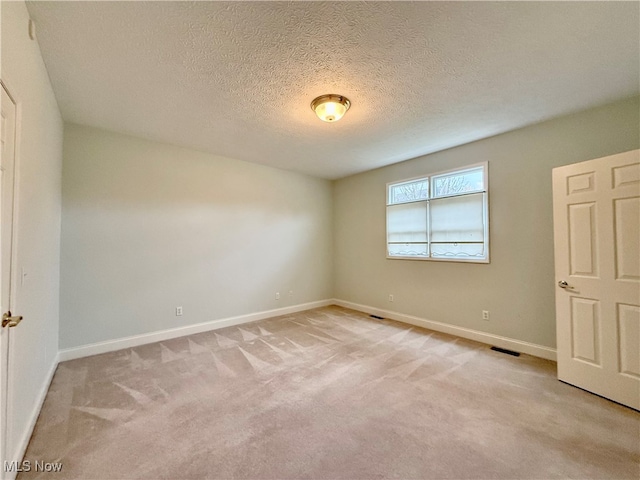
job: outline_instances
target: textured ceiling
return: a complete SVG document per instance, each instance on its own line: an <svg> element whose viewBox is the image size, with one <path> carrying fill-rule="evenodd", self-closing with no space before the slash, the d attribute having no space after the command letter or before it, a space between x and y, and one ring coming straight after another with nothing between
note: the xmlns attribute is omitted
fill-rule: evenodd
<svg viewBox="0 0 640 480"><path fill-rule="evenodd" d="M38 38L64 120L98 127L327 178L336 178L401 161L635 94L639 92L640 36L639 2L597 2L207 2L27 2L37 26ZM330 125L317 119L309 106L314 96L334 92L351 98L352 107L341 121Z"/></svg>

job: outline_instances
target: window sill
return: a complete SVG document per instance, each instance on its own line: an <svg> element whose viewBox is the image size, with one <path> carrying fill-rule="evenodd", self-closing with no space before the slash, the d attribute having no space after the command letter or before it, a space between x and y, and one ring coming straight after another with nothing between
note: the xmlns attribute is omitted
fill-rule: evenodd
<svg viewBox="0 0 640 480"><path fill-rule="evenodd" d="M490 258L481 259L449 258L438 258L426 257L404 256L391 256L387 255L385 259L392 260L402 260L425 261L441 262L458 263L465 263L486 264L490 264Z"/></svg>

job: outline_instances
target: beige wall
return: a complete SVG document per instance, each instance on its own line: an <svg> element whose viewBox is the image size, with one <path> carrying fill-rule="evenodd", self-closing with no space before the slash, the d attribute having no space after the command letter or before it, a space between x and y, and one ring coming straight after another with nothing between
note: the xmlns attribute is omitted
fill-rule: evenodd
<svg viewBox="0 0 640 480"><path fill-rule="evenodd" d="M17 222L16 301L13 312L24 316L24 321L11 332L11 349L16 356L12 366L13 377L12 390L15 400L10 416L10 428L8 445L19 457L21 448L26 447L30 432L30 422L34 421L38 413L39 401L44 395L50 370L54 366L58 348L60 230L62 147L63 124L37 42L28 38L28 14L24 2L2 2L1 9L1 69L1 77L8 85L10 93L17 101L18 115L17 170L18 180L16 192ZM27 273L23 281L19 280L22 272Z"/></svg>
<svg viewBox="0 0 640 480"><path fill-rule="evenodd" d="M331 298L332 292L332 191L330 182L276 169L86 127L66 124L64 146L60 348L72 347ZM183 317L175 317L175 306L183 306ZM280 300L275 299L275 292L281 292Z"/></svg>
<svg viewBox="0 0 640 480"><path fill-rule="evenodd" d="M546 122L462 146L339 180L334 184L334 250L335 254L334 285L336 298L352 302L555 348L554 278L551 173L552 168L638 148L640 144L639 100L635 98ZM385 259L385 183L484 161L489 162L491 264L473 264L423 261L391 260ZM490 322L481 320L481 310L490 310ZM389 293L394 295L394 303L388 301Z"/></svg>

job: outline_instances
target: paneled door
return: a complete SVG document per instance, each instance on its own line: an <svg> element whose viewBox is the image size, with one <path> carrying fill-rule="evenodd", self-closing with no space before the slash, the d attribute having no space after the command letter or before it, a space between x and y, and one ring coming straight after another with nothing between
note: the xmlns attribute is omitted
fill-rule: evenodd
<svg viewBox="0 0 640 480"><path fill-rule="evenodd" d="M1 87L0 160L0 312L4 312L0 329L0 479L13 474L5 470L5 460L15 460L15 447L12 443L11 430L11 390L12 374L11 366L14 358L11 354L11 331L23 318L13 315L10 311L12 307L14 277L12 269L13 259L14 186L15 175L16 105L2 83Z"/></svg>
<svg viewBox="0 0 640 480"><path fill-rule="evenodd" d="M624 153L553 169L553 189L558 379L636 409L640 409L640 149Z"/></svg>

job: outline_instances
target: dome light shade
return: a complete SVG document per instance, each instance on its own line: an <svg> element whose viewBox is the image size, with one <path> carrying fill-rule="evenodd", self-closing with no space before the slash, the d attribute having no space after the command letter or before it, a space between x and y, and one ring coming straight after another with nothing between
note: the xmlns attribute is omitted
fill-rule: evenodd
<svg viewBox="0 0 640 480"><path fill-rule="evenodd" d="M311 103L311 107L312 109L320 119L326 122L334 122L340 120L344 115L350 106L350 100L343 96L335 94L328 94L315 98Z"/></svg>

